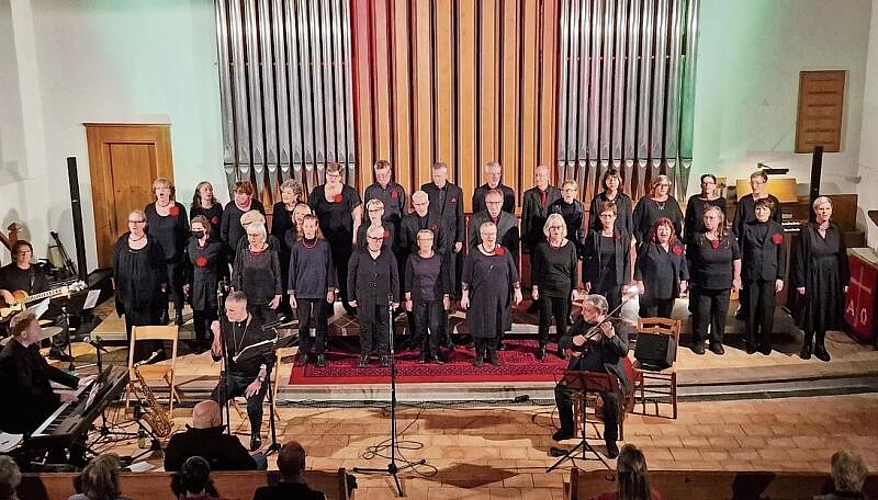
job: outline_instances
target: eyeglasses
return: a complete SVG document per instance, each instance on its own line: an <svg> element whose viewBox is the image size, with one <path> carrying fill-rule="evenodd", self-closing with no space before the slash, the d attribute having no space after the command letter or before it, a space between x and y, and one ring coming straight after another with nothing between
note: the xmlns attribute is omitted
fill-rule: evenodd
<svg viewBox="0 0 878 500"><path fill-rule="evenodd" d="M367 239L371 241L383 241L383 237L379 237L367 236Z"/></svg>
<svg viewBox="0 0 878 500"><path fill-rule="evenodd" d="M611 218L616 217L616 214L608 213L606 214L600 214L599 217L603 219L607 219Z"/></svg>
<svg viewBox="0 0 878 500"><path fill-rule="evenodd" d="M564 226L553 225L548 227L549 230L560 230L564 228Z"/></svg>
<svg viewBox="0 0 878 500"><path fill-rule="evenodd" d="M371 208L373 209L368 209L368 212L371 213L375 213L383 211L383 209L375 208Z"/></svg>
<svg viewBox="0 0 878 500"><path fill-rule="evenodd" d="M144 223L147 221L143 220L128 220L127 222L130 224L139 224Z"/></svg>

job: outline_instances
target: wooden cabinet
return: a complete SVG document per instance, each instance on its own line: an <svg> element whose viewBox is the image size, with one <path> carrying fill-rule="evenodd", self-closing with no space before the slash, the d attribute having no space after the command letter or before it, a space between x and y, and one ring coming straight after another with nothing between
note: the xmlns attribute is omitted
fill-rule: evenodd
<svg viewBox="0 0 878 500"><path fill-rule="evenodd" d="M849 260L851 276L845 304L845 321L849 331L860 342L872 344L876 344L876 306L878 282L878 254L868 248L854 248L849 250Z"/></svg>

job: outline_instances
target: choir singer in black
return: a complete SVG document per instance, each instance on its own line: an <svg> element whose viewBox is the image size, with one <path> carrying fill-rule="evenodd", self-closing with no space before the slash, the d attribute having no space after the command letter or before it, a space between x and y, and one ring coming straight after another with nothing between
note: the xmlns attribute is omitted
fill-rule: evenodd
<svg viewBox="0 0 878 500"><path fill-rule="evenodd" d="M624 368L622 360L628 353L628 330L622 322L614 318L607 319L608 305L606 299L599 295L587 295L582 302L582 317L573 324L562 339L561 343L566 348L572 348L572 357L568 365L568 370L583 371L610 374L618 378L622 394L627 394L629 383ZM604 436L608 457L615 458L620 453L616 443L618 435L618 425L622 402L616 392L600 393L603 403ZM553 434L552 438L557 442L574 437L574 428L572 394L563 381L555 387L555 397L561 423L560 429ZM601 324L591 336L586 336L597 324Z"/></svg>
<svg viewBox="0 0 878 500"><path fill-rule="evenodd" d="M246 295L240 291L232 291L225 301L225 316L211 324L214 338L210 353L214 361L219 361L227 355L227 372L221 375L219 383L213 390L211 398L222 405L230 398L242 395L247 398L247 412L251 429L250 451L254 451L261 446L261 431L263 412L263 403L268 386L266 380L270 371L266 358L271 350L271 344L266 344L256 347L248 347L272 338L274 334L273 330L264 328L264 319L253 315L248 312Z"/></svg>

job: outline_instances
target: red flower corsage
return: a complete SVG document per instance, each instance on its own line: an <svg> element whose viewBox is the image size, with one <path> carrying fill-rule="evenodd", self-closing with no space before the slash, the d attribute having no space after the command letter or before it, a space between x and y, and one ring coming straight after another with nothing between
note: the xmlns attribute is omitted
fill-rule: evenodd
<svg viewBox="0 0 878 500"><path fill-rule="evenodd" d="M454 197L452 197L451 202L452 204L456 204L457 203L457 199Z"/></svg>
<svg viewBox="0 0 878 500"><path fill-rule="evenodd" d="M195 265L200 268L204 268L208 266L208 260L207 258L203 256L198 256L195 261Z"/></svg>
<svg viewBox="0 0 878 500"><path fill-rule="evenodd" d="M398 199L399 195L397 191L395 190L394 189L391 193L391 198L395 200Z"/></svg>
<svg viewBox="0 0 878 500"><path fill-rule="evenodd" d="M679 256L683 254L683 250L682 246L678 245L675 245L672 250L672 251L675 255Z"/></svg>
<svg viewBox="0 0 878 500"><path fill-rule="evenodd" d="M501 256L505 255L505 249L502 247L499 246L495 248L494 254L497 256Z"/></svg>
<svg viewBox="0 0 878 500"><path fill-rule="evenodd" d="M383 234L383 238L386 240L390 238L391 232L390 234L390 230L384 230Z"/></svg>
<svg viewBox="0 0 878 500"><path fill-rule="evenodd" d="M438 230L438 225L434 223L430 227L431 232L436 233Z"/></svg>
<svg viewBox="0 0 878 500"><path fill-rule="evenodd" d="M619 241L621 238L621 236L619 232L618 231L614 233L615 239L617 241Z"/></svg>
<svg viewBox="0 0 878 500"><path fill-rule="evenodd" d="M778 245L782 244L784 239L783 235L779 233L774 233L776 234L772 235L771 241L776 245Z"/></svg>
<svg viewBox="0 0 878 500"><path fill-rule="evenodd" d="M333 197L333 202L335 203L339 203L343 201L343 197L341 193L338 194Z"/></svg>
<svg viewBox="0 0 878 500"><path fill-rule="evenodd" d="M169 215L173 217L176 217L180 215L180 211L177 205L172 205L169 209Z"/></svg>
<svg viewBox="0 0 878 500"><path fill-rule="evenodd" d="M220 222L220 217L215 215L210 220L211 224L214 225L218 225Z"/></svg>
<svg viewBox="0 0 878 500"><path fill-rule="evenodd" d="M710 245L714 250L719 249L720 245L720 241L718 240L711 240L710 243Z"/></svg>

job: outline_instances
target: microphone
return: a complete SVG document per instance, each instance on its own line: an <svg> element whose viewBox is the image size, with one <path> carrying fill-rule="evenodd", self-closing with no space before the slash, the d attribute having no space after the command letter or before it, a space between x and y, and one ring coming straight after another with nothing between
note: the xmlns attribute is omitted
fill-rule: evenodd
<svg viewBox="0 0 878 500"><path fill-rule="evenodd" d="M104 347L102 343L102 338L99 336L97 336L93 339L88 341L88 345L89 344L97 349L102 351L106 353L110 353Z"/></svg>
<svg viewBox="0 0 878 500"><path fill-rule="evenodd" d="M140 361L134 364L135 368L145 364L148 364L155 360L159 355L162 351L162 349L161 349L154 351L147 359Z"/></svg>
<svg viewBox="0 0 878 500"><path fill-rule="evenodd" d="M287 320L285 316L281 316L274 321L273 321L262 326L262 331L272 330L277 328L284 324Z"/></svg>

